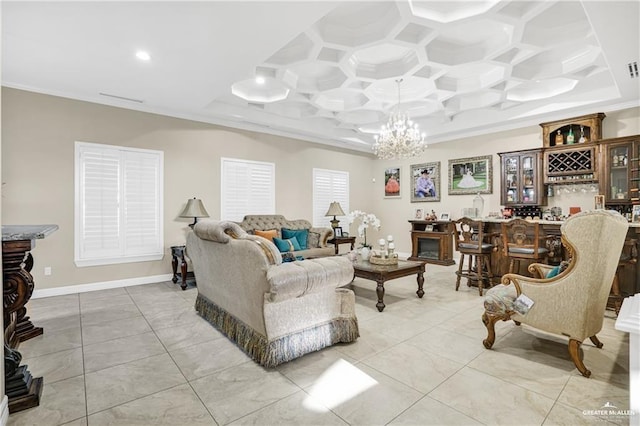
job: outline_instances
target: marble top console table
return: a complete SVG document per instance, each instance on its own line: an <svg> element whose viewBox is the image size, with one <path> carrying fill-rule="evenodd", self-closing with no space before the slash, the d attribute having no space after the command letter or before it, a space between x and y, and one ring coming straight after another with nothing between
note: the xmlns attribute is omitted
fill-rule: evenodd
<svg viewBox="0 0 640 426"><path fill-rule="evenodd" d="M11 316L15 314L15 329L10 329L8 342L10 347L17 347L18 343L42 334L42 328L33 326L26 314L25 306L32 294L34 287L33 278L30 273L33 266L33 258L30 251L35 247L35 241L46 237L58 229L58 225L2 225L3 280L4 312L4 321L5 335L11 324Z"/></svg>
<svg viewBox="0 0 640 426"><path fill-rule="evenodd" d="M43 384L42 377L33 378L25 365L20 366L21 356L16 349L21 342L43 334L43 329L32 324L27 314L26 305L32 295L34 288L34 282L30 272L33 267L33 258L30 251L35 247L36 240L45 238L58 229L58 225L2 225L2 234L3 298L4 316L5 391L9 400L9 412L12 413L39 405Z"/></svg>

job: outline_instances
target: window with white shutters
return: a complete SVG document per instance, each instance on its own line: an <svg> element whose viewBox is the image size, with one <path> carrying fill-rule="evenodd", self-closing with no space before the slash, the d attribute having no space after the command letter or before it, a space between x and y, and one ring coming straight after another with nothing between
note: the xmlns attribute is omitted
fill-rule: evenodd
<svg viewBox="0 0 640 426"><path fill-rule="evenodd" d="M275 214L275 164L270 163L228 158L221 158L221 220L242 221L245 215L256 214Z"/></svg>
<svg viewBox="0 0 640 426"><path fill-rule="evenodd" d="M161 259L163 255L163 218L162 214L163 178L163 152L81 142L76 142L75 151L75 262L77 266L86 266L155 260Z"/></svg>
<svg viewBox="0 0 640 426"><path fill-rule="evenodd" d="M331 202L338 201L345 214L349 214L349 173L344 171L317 169L313 168L313 225L317 227L330 227L333 216L329 217L325 216ZM346 216L338 216L335 218L341 221L341 225L348 226L346 223Z"/></svg>

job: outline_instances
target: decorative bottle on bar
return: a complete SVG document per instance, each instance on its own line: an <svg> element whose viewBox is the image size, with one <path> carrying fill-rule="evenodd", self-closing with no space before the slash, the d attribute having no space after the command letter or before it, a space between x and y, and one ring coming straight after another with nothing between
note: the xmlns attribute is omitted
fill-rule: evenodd
<svg viewBox="0 0 640 426"><path fill-rule="evenodd" d="M555 137L555 145L557 146L565 144L564 143L564 139L560 129L558 129L556 134Z"/></svg>
<svg viewBox="0 0 640 426"><path fill-rule="evenodd" d="M584 127L582 124L580 127L580 137L578 141L579 143L583 143L587 142L587 139L584 134Z"/></svg>
<svg viewBox="0 0 640 426"><path fill-rule="evenodd" d="M573 144L574 142L574 135L572 130L572 126L570 126L569 132L567 136L567 144Z"/></svg>

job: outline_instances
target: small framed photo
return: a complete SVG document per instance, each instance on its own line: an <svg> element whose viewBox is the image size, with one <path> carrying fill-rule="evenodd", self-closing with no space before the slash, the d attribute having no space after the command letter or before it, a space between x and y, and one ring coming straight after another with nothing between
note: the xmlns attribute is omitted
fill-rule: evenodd
<svg viewBox="0 0 640 426"><path fill-rule="evenodd" d="M603 195L598 195L594 196L594 205L596 210L601 210L605 208L605 196Z"/></svg>
<svg viewBox="0 0 640 426"><path fill-rule="evenodd" d="M400 177L401 171L400 167L393 167L391 168L385 169L384 176L384 194L385 198L400 198L401 193L400 190Z"/></svg>
<svg viewBox="0 0 640 426"><path fill-rule="evenodd" d="M419 208L416 208L414 212L414 219L418 220L422 220L423 218L423 213L424 215L423 209Z"/></svg>
<svg viewBox="0 0 640 426"><path fill-rule="evenodd" d="M441 213L439 219L439 220L444 221L449 221L450 219L450 215L447 211L447 213Z"/></svg>
<svg viewBox="0 0 640 426"><path fill-rule="evenodd" d="M337 227L335 228L334 229L334 235L339 238L343 237L343 231L342 227Z"/></svg>
<svg viewBox="0 0 640 426"><path fill-rule="evenodd" d="M434 228L433 225L429 224L431 225L426 225L425 227L425 231L428 232L432 232Z"/></svg>
<svg viewBox="0 0 640 426"><path fill-rule="evenodd" d="M640 205L634 205L632 211L632 222L640 222Z"/></svg>

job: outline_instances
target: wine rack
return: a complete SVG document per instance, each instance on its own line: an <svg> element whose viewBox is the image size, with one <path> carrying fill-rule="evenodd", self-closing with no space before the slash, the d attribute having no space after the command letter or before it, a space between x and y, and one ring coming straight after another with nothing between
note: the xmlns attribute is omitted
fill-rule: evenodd
<svg viewBox="0 0 640 426"><path fill-rule="evenodd" d="M545 183L550 183L554 184L563 183L571 183L592 182L597 181L596 166L596 149L594 146L582 147L566 148L545 151L544 161L545 167Z"/></svg>

